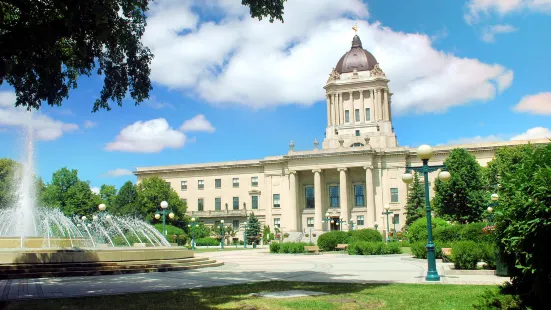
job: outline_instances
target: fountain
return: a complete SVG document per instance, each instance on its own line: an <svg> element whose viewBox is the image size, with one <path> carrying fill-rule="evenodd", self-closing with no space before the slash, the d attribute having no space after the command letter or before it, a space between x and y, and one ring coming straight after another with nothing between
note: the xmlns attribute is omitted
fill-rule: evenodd
<svg viewBox="0 0 551 310"><path fill-rule="evenodd" d="M17 201L12 208L0 210L0 279L7 278L112 274L159 271L182 270L213 266L222 264L203 258L194 258L194 252L186 248L172 246L161 233L149 224L137 218L109 215L104 204L98 206L100 212L92 215L90 220L84 215L71 218L66 216L58 209L36 205L34 179L34 148L33 129L29 127L26 131L25 148L25 155L15 180L17 187Z"/></svg>

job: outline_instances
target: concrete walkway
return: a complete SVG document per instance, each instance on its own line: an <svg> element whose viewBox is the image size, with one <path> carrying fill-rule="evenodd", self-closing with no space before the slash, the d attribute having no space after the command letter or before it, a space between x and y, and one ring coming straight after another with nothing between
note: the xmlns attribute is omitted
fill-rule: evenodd
<svg viewBox="0 0 551 310"><path fill-rule="evenodd" d="M350 256L346 254L298 255L288 254L270 254L266 248L258 250L215 252L196 254L197 257L208 257L224 262L224 266L212 268L175 272L107 276L6 280L0 281L1 301L35 298L50 298L92 296L99 295L197 288L274 280L320 282L377 283L427 283L424 279L426 272L426 260L414 259L407 255L365 256ZM455 275L443 276L445 265L438 262L437 267L442 279L439 283L444 284L500 284L509 279L490 275Z"/></svg>

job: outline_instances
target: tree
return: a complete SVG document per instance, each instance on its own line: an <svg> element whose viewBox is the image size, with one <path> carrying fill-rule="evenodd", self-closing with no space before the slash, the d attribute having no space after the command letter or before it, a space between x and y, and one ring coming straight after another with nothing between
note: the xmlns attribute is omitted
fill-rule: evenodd
<svg viewBox="0 0 551 310"><path fill-rule="evenodd" d="M258 243L259 239L261 235L262 226L257 217L256 218L253 212L251 212L248 218L247 225L246 233L248 244L252 244L254 242Z"/></svg>
<svg viewBox="0 0 551 310"><path fill-rule="evenodd" d="M42 196L45 205L49 207L58 207L65 214L69 216L76 215L80 216L87 215L97 212L97 207L102 201L100 196L92 192L88 181L81 181L78 177L78 171L74 169L70 170L65 167L53 173L51 184L47 184Z"/></svg>
<svg viewBox="0 0 551 310"><path fill-rule="evenodd" d="M117 191L114 185L107 185L103 184L100 188L100 190L99 194L101 198L103 203L106 204L107 208L112 209L116 209L116 202L115 200L117 195Z"/></svg>
<svg viewBox="0 0 551 310"><path fill-rule="evenodd" d="M438 178L435 182L435 196L433 200L433 205L437 214L446 219L462 223L482 221L487 204L481 170L481 168L475 157L464 149L458 148L451 151L449 156L445 161L446 168L451 173L451 180L447 183L441 182Z"/></svg>
<svg viewBox="0 0 551 310"><path fill-rule="evenodd" d="M410 186L409 193L405 207L406 212L404 213L406 216L406 225L410 225L416 220L425 216L425 191L423 186L420 181L418 173L414 171L414 178L413 182Z"/></svg>
<svg viewBox="0 0 551 310"><path fill-rule="evenodd" d="M185 218L186 206L175 191L171 188L169 184L159 177L152 177L144 179L137 185L136 189L138 197L137 214L139 216L147 221L153 221L155 214L160 207L160 203L163 201L167 201L170 208L176 216L172 220L166 219L173 225L181 228L186 226L187 219Z"/></svg>
<svg viewBox="0 0 551 310"><path fill-rule="evenodd" d="M9 207L16 202L16 188L14 180L15 180L15 173L18 168L19 164L15 161L11 159L7 158L1 158L0 161L0 208L4 208Z"/></svg>
<svg viewBox="0 0 551 310"><path fill-rule="evenodd" d="M116 215L128 215L132 216L137 217L139 213L138 210L138 197L135 185L131 181L127 181L122 185L117 194L115 198L115 206L111 211Z"/></svg>
<svg viewBox="0 0 551 310"><path fill-rule="evenodd" d="M141 38L146 28L146 14L150 0L97 0L77 1L55 0L22 0L20 1L0 1L0 86L5 79L15 90L17 97L15 106L24 106L28 109L39 109L43 101L52 106L60 106L69 95L69 90L77 87L77 81L80 75L90 76L97 65L97 73L105 78L103 88L93 107L94 112L100 109L110 110L109 101L116 101L119 107L128 92L136 105L149 97L152 86L149 76L151 71L150 66L153 56L149 49L141 44ZM250 7L251 16L260 19L264 16L269 16L272 23L276 19L282 20L284 0L242 0L242 4Z"/></svg>

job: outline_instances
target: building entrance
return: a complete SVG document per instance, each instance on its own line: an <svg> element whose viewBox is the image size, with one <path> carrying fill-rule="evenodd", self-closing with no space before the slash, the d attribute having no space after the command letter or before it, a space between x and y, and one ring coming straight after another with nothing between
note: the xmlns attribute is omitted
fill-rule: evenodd
<svg viewBox="0 0 551 310"><path fill-rule="evenodd" d="M331 217L330 223L331 227L331 231L337 230L341 230L340 223L338 224L339 221L339 217Z"/></svg>

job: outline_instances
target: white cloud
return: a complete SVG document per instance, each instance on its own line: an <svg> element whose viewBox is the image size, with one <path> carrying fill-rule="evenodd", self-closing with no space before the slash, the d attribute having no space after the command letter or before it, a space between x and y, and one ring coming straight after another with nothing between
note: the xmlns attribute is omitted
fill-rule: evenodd
<svg viewBox="0 0 551 310"><path fill-rule="evenodd" d="M98 123L89 120L85 120L84 125L85 128L92 128L98 125L96 124Z"/></svg>
<svg viewBox="0 0 551 310"><path fill-rule="evenodd" d="M517 31L517 28L513 27L512 25L506 24L497 24L499 25L494 25L486 27L483 31L481 39L485 42L490 43L496 42L495 41L495 36L499 34L504 34L513 32Z"/></svg>
<svg viewBox="0 0 551 310"><path fill-rule="evenodd" d="M132 175L132 171L128 169L117 168L113 170L110 170L105 174L102 176L110 177L114 177L127 176Z"/></svg>
<svg viewBox="0 0 551 310"><path fill-rule="evenodd" d="M160 109L169 108L173 109L175 108L172 104L165 102L158 101L154 95L147 100L145 101L145 105L154 109Z"/></svg>
<svg viewBox="0 0 551 310"><path fill-rule="evenodd" d="M203 114L198 114L200 115L197 115L191 119L184 121L180 128L181 131L185 132L200 131L209 132L211 133L215 131L215 129L211 123L207 120Z"/></svg>
<svg viewBox="0 0 551 310"><path fill-rule="evenodd" d="M55 120L39 111L29 112L23 107L15 107L16 96L14 92L8 91L0 91L0 126L19 127L27 127L32 125L35 139L45 141L49 141L58 139L65 133L73 132L78 129L78 125Z"/></svg>
<svg viewBox="0 0 551 310"><path fill-rule="evenodd" d="M481 15L487 15L493 12L497 13L502 16L514 12L524 10L528 10L546 13L551 13L551 0L470 0L467 4L468 11L464 16L466 21L471 24L479 21Z"/></svg>
<svg viewBox="0 0 551 310"><path fill-rule="evenodd" d="M542 115L551 115L551 92L544 92L534 95L525 96L521 100L513 109L518 112L525 112L533 114Z"/></svg>
<svg viewBox="0 0 551 310"><path fill-rule="evenodd" d="M96 194L99 194L100 192L100 188L98 187L91 187L91 191Z"/></svg>
<svg viewBox="0 0 551 310"><path fill-rule="evenodd" d="M350 49L353 33L350 27L357 21L364 48L372 52L389 78L395 114L411 110L422 112L444 111L450 107L494 98L498 92L510 86L502 82L505 76L511 76L512 72L500 65L483 63L476 59L462 58L434 49L430 35L396 32L378 23L369 23L364 20L368 15L367 5L359 0L307 0L286 2L284 19L286 23L262 21L250 18L249 11L237 1L214 0L203 2L193 1L195 10L208 10L223 18L218 24L212 21L200 21L198 12L192 10L192 1L164 1L152 2L148 25L143 40L155 55L152 65L152 80L169 88L192 92L205 101L215 105L230 104L240 104L255 108L289 104L310 105L324 98L324 86L328 75L343 54Z"/></svg>
<svg viewBox="0 0 551 310"><path fill-rule="evenodd" d="M138 121L122 129L113 142L108 143L105 148L108 151L118 151L144 153L157 153L166 148L179 148L183 147L186 140L186 136L182 132L172 129L164 118L160 118L147 121Z"/></svg>
<svg viewBox="0 0 551 310"><path fill-rule="evenodd" d="M541 127L536 127L530 129L523 133L512 137L511 140L526 140L537 139L550 138L551 140L551 130L547 128Z"/></svg>
<svg viewBox="0 0 551 310"><path fill-rule="evenodd" d="M551 138L551 130L547 128L541 127L536 127L529 129L525 132L519 134L509 135L502 134L498 135L480 136L464 138L457 139L451 140L447 143L448 145L469 144L478 143L499 142L503 141L528 140L548 138Z"/></svg>

